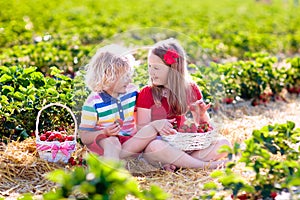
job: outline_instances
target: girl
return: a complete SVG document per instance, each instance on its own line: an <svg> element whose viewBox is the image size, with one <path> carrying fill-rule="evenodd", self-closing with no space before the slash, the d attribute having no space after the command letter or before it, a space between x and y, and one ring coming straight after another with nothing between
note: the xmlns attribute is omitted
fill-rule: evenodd
<svg viewBox="0 0 300 200"><path fill-rule="evenodd" d="M186 56L184 50L175 39L169 39L158 43L149 51L148 58L148 70L150 78L150 85L144 87L140 92L137 101L137 124L139 129L154 121L164 121L160 127L159 134L174 134L174 130L171 123L175 120L179 126L183 124L185 120L185 113L188 111L191 104L196 104L197 110L192 112L196 124L209 120L209 116L207 112L208 106L202 100L202 95L196 84L188 78ZM208 166L215 168L226 161L216 161L226 156L226 154L221 154L216 151L223 145L230 145L229 141L224 138L219 138L208 148L187 153L173 147L164 141L158 139L151 141L144 151L144 156L148 162L154 164L158 162L162 163L167 169L173 171L175 167L194 168L201 168Z"/></svg>
<svg viewBox="0 0 300 200"><path fill-rule="evenodd" d="M91 151L108 158L112 158L116 160L138 154L156 137L160 124L157 122L150 123L137 132L134 116L135 106L137 94L137 90L135 86L131 84L131 74L132 68L129 57L117 52L120 51L120 47L111 44L110 46L99 50L92 58L86 69L86 84L92 92L87 98L82 108L81 123L79 127L81 140ZM132 138L133 134L136 136Z"/></svg>

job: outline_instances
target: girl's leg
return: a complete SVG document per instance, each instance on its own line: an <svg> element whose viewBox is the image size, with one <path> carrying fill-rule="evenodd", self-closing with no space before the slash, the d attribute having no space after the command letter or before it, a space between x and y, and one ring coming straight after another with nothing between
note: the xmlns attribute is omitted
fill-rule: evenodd
<svg viewBox="0 0 300 200"><path fill-rule="evenodd" d="M216 161L208 162L202 161L191 156L182 151L171 146L167 143L161 140L154 140L149 144L145 150L144 154L143 154L145 159L150 163L156 166L158 162L162 165L168 164L172 164L178 167L189 168L206 168L206 167L214 169L225 164L226 161Z"/></svg>
<svg viewBox="0 0 300 200"><path fill-rule="evenodd" d="M227 145L231 147L231 146L230 142L224 137L220 137L209 146L208 148L200 150L195 151L189 155L200 160L207 161L212 161L218 160L227 156L227 154L225 153L219 153L218 151L222 145Z"/></svg>
<svg viewBox="0 0 300 200"><path fill-rule="evenodd" d="M141 129L131 138L122 144L122 149L120 153L120 158L123 159L127 157L133 156L142 152L151 141L155 139L157 135L157 131L156 130L153 126L149 125L146 125Z"/></svg>
<svg viewBox="0 0 300 200"><path fill-rule="evenodd" d="M113 136L111 136L100 140L97 142L99 146L103 148L104 151L103 156L103 157L112 159L117 160L118 160L121 158L119 157L121 149L121 144L118 138Z"/></svg>

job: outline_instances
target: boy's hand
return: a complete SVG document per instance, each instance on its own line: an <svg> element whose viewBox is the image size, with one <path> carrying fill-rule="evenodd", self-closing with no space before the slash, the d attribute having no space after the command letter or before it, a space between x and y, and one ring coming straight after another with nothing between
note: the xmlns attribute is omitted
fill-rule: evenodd
<svg viewBox="0 0 300 200"><path fill-rule="evenodd" d="M109 126L104 129L103 130L104 134L106 134L108 136L114 136L118 135L121 129L120 125L117 123L115 123Z"/></svg>

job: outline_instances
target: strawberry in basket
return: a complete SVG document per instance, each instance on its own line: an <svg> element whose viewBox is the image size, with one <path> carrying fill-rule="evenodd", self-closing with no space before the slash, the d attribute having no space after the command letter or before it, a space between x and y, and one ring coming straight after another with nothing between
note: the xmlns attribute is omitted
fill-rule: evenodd
<svg viewBox="0 0 300 200"><path fill-rule="evenodd" d="M213 130L213 127L207 122L202 122L202 124L201 122L197 128L197 132L199 133L203 133L208 132Z"/></svg>
<svg viewBox="0 0 300 200"><path fill-rule="evenodd" d="M213 130L213 127L207 122L203 122L198 125L198 126L194 123L188 120L187 122L179 127L178 128L177 123L173 123L173 127L177 132L186 133L203 133L208 132Z"/></svg>
<svg viewBox="0 0 300 200"><path fill-rule="evenodd" d="M40 140L43 141L60 141L58 142L72 141L74 140L74 136L72 135L66 135L68 134L64 131L46 131L45 133L40 136Z"/></svg>

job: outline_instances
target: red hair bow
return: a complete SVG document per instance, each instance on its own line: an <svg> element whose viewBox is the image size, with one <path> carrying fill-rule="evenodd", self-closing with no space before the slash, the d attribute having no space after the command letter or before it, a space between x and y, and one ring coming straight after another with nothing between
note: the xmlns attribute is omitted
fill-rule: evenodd
<svg viewBox="0 0 300 200"><path fill-rule="evenodd" d="M170 65L176 62L176 58L180 57L179 56L178 53L174 50L168 49L164 56L164 60L166 64Z"/></svg>

